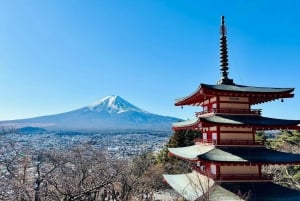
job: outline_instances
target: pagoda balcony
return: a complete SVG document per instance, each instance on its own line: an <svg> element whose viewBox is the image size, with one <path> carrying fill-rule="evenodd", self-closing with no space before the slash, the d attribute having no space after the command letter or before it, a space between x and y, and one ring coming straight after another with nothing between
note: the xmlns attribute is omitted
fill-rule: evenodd
<svg viewBox="0 0 300 201"><path fill-rule="evenodd" d="M272 175L268 174L260 174L262 175L256 174L213 174L209 172L209 171L196 166L197 165L193 165L191 168L196 171L203 175L207 176L215 180L215 181L224 182L241 181L241 182L254 181L272 181L273 179Z"/></svg>
<svg viewBox="0 0 300 201"><path fill-rule="evenodd" d="M217 144L220 145L258 145L262 146L264 145L264 141L260 140L252 141L254 140L239 140L231 139L229 140L219 140L221 141Z"/></svg>
<svg viewBox="0 0 300 201"><path fill-rule="evenodd" d="M216 176L215 180L222 182L241 181L247 181L245 182L252 181L271 181L273 180L272 175L266 174L259 175L257 174L223 174L218 177L218 179Z"/></svg>
<svg viewBox="0 0 300 201"><path fill-rule="evenodd" d="M216 144L216 140L206 139L198 138L196 138L193 140L195 144Z"/></svg>
<svg viewBox="0 0 300 201"><path fill-rule="evenodd" d="M194 143L197 144L210 144L228 146L232 146L230 145L236 146L249 145L264 146L264 141L260 140L252 141L254 140L237 140L233 139L227 140L219 140L217 143L217 140L205 139L200 138L196 138L195 140L194 138Z"/></svg>
<svg viewBox="0 0 300 201"><path fill-rule="evenodd" d="M228 108L218 109L214 108L216 109L204 110L200 112L196 112L195 114L197 118L198 117L204 114L210 113L227 114L238 114L253 115L257 115L261 116L262 109L236 109Z"/></svg>

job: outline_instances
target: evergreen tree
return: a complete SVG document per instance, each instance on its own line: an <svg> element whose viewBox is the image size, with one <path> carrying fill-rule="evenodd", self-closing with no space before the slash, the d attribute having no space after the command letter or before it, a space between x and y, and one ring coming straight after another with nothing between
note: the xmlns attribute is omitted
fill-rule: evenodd
<svg viewBox="0 0 300 201"><path fill-rule="evenodd" d="M173 135L171 137L167 145L167 147L181 147L190 146L194 144L194 140L195 138L199 138L201 135L202 134L198 131L188 130L177 130L179 131L175 131Z"/></svg>
<svg viewBox="0 0 300 201"><path fill-rule="evenodd" d="M174 157L169 156L168 148L172 148L190 146L194 144L194 139L197 138L201 137L201 133L199 131L185 130L176 130L170 138L169 141L163 149L158 153L157 158L156 158L158 163L162 163L163 164L165 169L165 173L172 174L177 174L186 173L191 171L189 167L189 162L183 161L185 160L180 160Z"/></svg>

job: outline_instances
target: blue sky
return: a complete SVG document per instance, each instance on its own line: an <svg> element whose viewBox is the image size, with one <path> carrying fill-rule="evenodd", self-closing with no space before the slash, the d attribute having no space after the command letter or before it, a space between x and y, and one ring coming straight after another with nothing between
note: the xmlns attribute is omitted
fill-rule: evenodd
<svg viewBox="0 0 300 201"><path fill-rule="evenodd" d="M237 0L228 1L184 0L71 0L67 1L55 0L47 1L21 0L7 1L0 1L0 120L17 119L66 112L88 105L108 95L118 95L141 108L154 113L178 117L183 119L192 118L200 108L188 107L180 108L174 106L174 99L188 95L197 89L200 83L214 84L220 79L219 64L219 36L220 16L225 15L228 36L229 56L229 77L234 79L235 83L244 85L274 87L295 87L295 99L286 99L284 103L277 101L256 106L263 109L263 115L278 118L300 119L300 86L299 82L300 70L300 32L299 28L300 16L300 2L296 0L292 1L255 0L251 1Z"/></svg>

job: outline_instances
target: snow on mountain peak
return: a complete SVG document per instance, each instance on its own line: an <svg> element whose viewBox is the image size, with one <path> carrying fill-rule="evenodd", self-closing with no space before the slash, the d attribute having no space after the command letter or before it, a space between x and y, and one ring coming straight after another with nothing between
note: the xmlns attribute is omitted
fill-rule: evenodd
<svg viewBox="0 0 300 201"><path fill-rule="evenodd" d="M112 114L113 113L120 113L128 111L143 111L130 103L119 96L113 95L110 96L108 96L101 99L95 103L88 106L90 109L98 112L102 111L106 111ZM143 112L145 112L144 110Z"/></svg>

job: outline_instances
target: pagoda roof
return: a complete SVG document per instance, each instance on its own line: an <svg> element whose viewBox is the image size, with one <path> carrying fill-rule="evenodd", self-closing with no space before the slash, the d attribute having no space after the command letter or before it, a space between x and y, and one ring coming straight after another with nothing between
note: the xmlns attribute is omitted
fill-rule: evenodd
<svg viewBox="0 0 300 201"><path fill-rule="evenodd" d="M290 201L299 200L300 196L300 191L292 189L276 184L272 182L223 182L219 184L216 183L211 179L206 176L196 172L197 171L193 171L193 172L186 174L169 175L167 174L163 175L164 179L169 185L186 199L190 201L194 201L201 197L205 193L209 193L209 200L215 201L220 200L243 200L243 196L247 197L246 200L252 201L256 200L265 201Z"/></svg>
<svg viewBox="0 0 300 201"><path fill-rule="evenodd" d="M194 171L186 174L182 174L172 175L164 174L163 176L165 180L169 185L186 199L190 201L194 201L201 197L205 193L209 193L209 198L211 201L224 200L242 200L257 201L255 200L264 201L291 201L300 200L300 191L279 185L272 182L223 182L219 184L216 183L211 179L206 176Z"/></svg>
<svg viewBox="0 0 300 201"><path fill-rule="evenodd" d="M186 199L190 201L193 201L202 196L208 192L209 192L211 196L209 197L211 201L224 200L242 200L237 195L224 188L219 185L216 185L214 181L210 178L195 171L192 172L187 174L182 174L172 175L164 174L163 176L165 180L169 185Z"/></svg>
<svg viewBox="0 0 300 201"><path fill-rule="evenodd" d="M200 118L195 118L193 119L188 119L190 120L176 122L172 124L173 128L185 128L189 129L188 128L192 129L197 127L198 129L198 125L200 122Z"/></svg>
<svg viewBox="0 0 300 201"><path fill-rule="evenodd" d="M215 114L217 115L213 115L204 117L200 117L201 120L204 121L212 123L224 124L239 125L262 126L274 126L278 127L293 126L297 126L300 122L300 120L291 120L272 118L255 115L227 115Z"/></svg>
<svg viewBox="0 0 300 201"><path fill-rule="evenodd" d="M201 87L204 88L217 90L222 91L242 92L257 93L289 93L293 91L295 89L293 88L280 88L262 87L248 86L242 85L238 85L232 84L234 85L221 84L213 85L205 84L201 84Z"/></svg>
<svg viewBox="0 0 300 201"><path fill-rule="evenodd" d="M299 163L300 165L300 154L296 154L276 151L274 150L268 149L264 147L215 147L214 149L204 153L198 155L199 159L201 159L218 162L241 162L264 163L285 164L292 163Z"/></svg>
<svg viewBox="0 0 300 201"><path fill-rule="evenodd" d="M249 163L247 162L256 163L270 163L277 164L300 163L300 154L297 154L281 152L265 148L266 147L249 147L241 146L243 147L229 146L220 147L212 145L205 145L199 144L195 145L186 147L170 148L168 149L170 153L178 157L190 160L196 160L197 158L201 160L211 161L225 163L229 162L232 163Z"/></svg>
<svg viewBox="0 0 300 201"><path fill-rule="evenodd" d="M221 93L224 95L238 96L249 97L251 104L256 104L282 98L289 98L295 95L291 93L294 91L294 88L283 88L261 87L250 86L231 84L219 84L215 85L205 84L200 84L197 90L191 94L185 97L181 98L175 100L175 106L192 105L198 105L208 97L210 96L214 96Z"/></svg>
<svg viewBox="0 0 300 201"><path fill-rule="evenodd" d="M278 129L299 129L298 124L300 124L300 120L290 120L273 118L265 117L257 115L236 115L218 114L214 113L207 115L203 115L199 117L192 120L185 121L173 123L173 128L177 129L184 128L199 128L200 123L205 124L221 125L232 126L248 126L260 128L265 129L263 128L269 129L267 128Z"/></svg>
<svg viewBox="0 0 300 201"><path fill-rule="evenodd" d="M248 200L251 201L257 201L255 200L264 201L293 201L300 200L300 191L288 188L271 182L224 182L220 184L220 186L227 190L236 194L243 195L249 194L250 195Z"/></svg>
<svg viewBox="0 0 300 201"><path fill-rule="evenodd" d="M185 159L192 160L197 160L199 154L207 153L209 151L213 150L215 146L213 145L204 145L200 144L202 145L194 145L185 147L169 148L168 147L169 152L173 154L174 155L178 156Z"/></svg>

